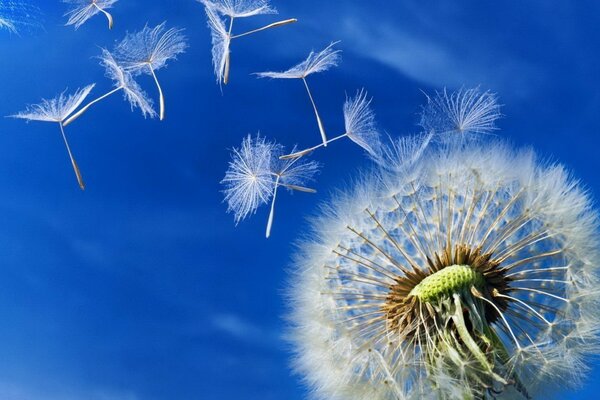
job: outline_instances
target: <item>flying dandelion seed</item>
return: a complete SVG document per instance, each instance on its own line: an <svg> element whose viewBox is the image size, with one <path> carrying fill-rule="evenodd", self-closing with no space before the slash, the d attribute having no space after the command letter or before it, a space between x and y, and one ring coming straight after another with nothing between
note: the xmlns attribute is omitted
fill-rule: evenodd
<svg viewBox="0 0 600 400"><path fill-rule="evenodd" d="M156 112L154 111L152 101L133 78L131 74L120 66L110 52L106 49L102 49L102 54L100 57L100 63L105 69L106 76L114 82L114 89L99 97L89 103L83 107L76 113L71 116L64 122L63 126L67 126L87 111L90 107L115 93L123 91L124 96L131 106L132 112L135 108L139 108L145 119L148 115L151 119L156 116Z"/></svg>
<svg viewBox="0 0 600 400"><path fill-rule="evenodd" d="M64 142L73 168L80 188L84 190L85 186L82 175L73 155L64 131L64 122L82 103L96 84L91 84L82 89L78 89L71 95L65 95L65 91L55 98L48 100L43 98L41 103L29 106L25 111L11 116L11 117L23 119L30 121L54 122L59 124L62 137Z"/></svg>
<svg viewBox="0 0 600 400"><path fill-rule="evenodd" d="M296 369L307 377L318 398L375 400L382 399L457 399L530 398L537 393L550 392L579 383L585 372L586 358L599 352L598 275L599 219L587 194L562 166L541 163L531 151L515 151L501 142L466 142L429 144L431 137L422 135L398 144L387 153L390 160L396 153L401 159L352 191L332 201L329 210L314 223L313 242L305 243L297 260L298 270L291 292L293 307L290 318L293 325L292 338L296 348Z"/></svg>
<svg viewBox="0 0 600 400"><path fill-rule="evenodd" d="M135 75L146 73L152 76L159 92L160 114L160 120L163 120L165 116L165 103L163 91L156 75L156 71L167 66L168 61L176 58L177 55L185 52L187 45L185 36L181 33L182 29L173 28L166 30L166 22L152 28L145 26L141 31L133 33L127 33L125 38L116 46L114 51L115 57L119 64L127 71Z"/></svg>
<svg viewBox="0 0 600 400"><path fill-rule="evenodd" d="M108 12L106 10L111 8L119 0L63 0L63 2L72 5L72 8L64 15L68 17L67 26L72 25L77 29L88 20L97 14L100 13L104 14L108 21L108 28L112 30L114 21L112 15Z"/></svg>
<svg viewBox="0 0 600 400"><path fill-rule="evenodd" d="M12 1L0 0L0 29L4 29L14 33L20 33L20 31L40 27L40 23L39 21L41 13L38 7L32 5L26 2L16 0Z"/></svg>
<svg viewBox="0 0 600 400"><path fill-rule="evenodd" d="M211 31L212 41L212 59L218 83L228 84L230 71L230 59L231 57L230 46L232 40L270 29L297 22L297 19L288 19L272 23L262 27L240 34L234 35L232 34L234 19L250 17L263 14L277 14L276 10L270 6L268 0L196 0L200 3L204 5L208 20L208 25ZM225 28L225 22L220 16L220 14L229 18L229 27Z"/></svg>
<svg viewBox="0 0 600 400"><path fill-rule="evenodd" d="M320 52L316 53L311 51L307 59L284 72L263 72L255 74L262 78L285 79L301 79L306 89L314 111L321 136L323 146L326 147L328 142L324 127L316 105L306 79L311 74L327 71L329 69L338 65L341 58L340 54L342 50L334 50L333 46L339 42L334 42Z"/></svg>
<svg viewBox="0 0 600 400"><path fill-rule="evenodd" d="M494 94L488 91L482 92L477 88L463 89L456 92L448 93L446 89L440 92L436 92L433 97L428 97L428 102L423 108L420 124L426 132L433 132L443 139L458 135L465 139L482 137L479 134L489 134L496 130L495 121L501 116L500 107Z"/></svg>
<svg viewBox="0 0 600 400"><path fill-rule="evenodd" d="M266 238L270 237L274 216L275 204L279 187L301 192L316 193L314 189L306 187L306 183L312 181L319 168L319 164L313 161L307 161L299 159L289 160L280 160L279 156L283 153L283 147L260 136L253 137L249 135L243 141L240 149L233 149L232 158L225 176L221 183L225 186L225 200L228 204L228 212L233 212L236 224L250 215L255 213L259 206L271 202L271 206L266 229Z"/></svg>
<svg viewBox="0 0 600 400"><path fill-rule="evenodd" d="M335 137L313 147L282 156L281 159L288 159L301 157L319 148L324 147L328 144L337 140L347 137L368 152L375 159L380 151L380 141L379 134L375 126L375 115L370 106L372 99L367 99L367 93L363 90L359 90L354 98L347 98L343 108L344 112L345 129L345 133Z"/></svg>

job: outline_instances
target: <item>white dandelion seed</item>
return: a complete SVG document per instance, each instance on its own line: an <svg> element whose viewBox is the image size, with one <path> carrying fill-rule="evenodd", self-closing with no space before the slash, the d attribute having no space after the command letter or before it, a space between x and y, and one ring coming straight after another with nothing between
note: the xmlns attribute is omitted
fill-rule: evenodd
<svg viewBox="0 0 600 400"><path fill-rule="evenodd" d="M277 197L278 188L282 187L292 190L311 193L315 193L315 190L305 186L307 182L311 181L318 170L318 163L313 162L293 160L287 161L279 160L279 156L283 151L282 146L258 136L254 138L249 135L243 141L241 147L233 150L229 167L224 178L221 182L225 187L225 200L228 204L228 212L233 212L236 224L250 215L255 213L258 207L271 201L271 207L266 230L266 238L270 236L274 215L275 202Z"/></svg>
<svg viewBox="0 0 600 400"><path fill-rule="evenodd" d="M228 84L229 80L231 55L230 46L232 40L246 36L269 29L297 22L295 18L278 21L256 29L235 35L232 34L233 29L234 19L250 17L263 14L277 14L276 10L270 6L268 0L196 0L200 3L204 5L208 20L208 25L211 31L212 41L212 60L215 71L216 78L218 83ZM225 21L221 20L220 14L229 18L229 27L225 28Z"/></svg>
<svg viewBox="0 0 600 400"><path fill-rule="evenodd" d="M166 22L151 28L146 25L141 31L133 33L127 33L125 37L115 48L114 54L117 61L125 70L135 75L144 73L152 76L159 92L160 114L160 120L163 120L165 116L165 103L163 91L156 75L156 71L167 66L168 61L176 59L177 55L185 52L187 45L186 38L182 33L182 29L171 28L166 31Z"/></svg>
<svg viewBox="0 0 600 400"><path fill-rule="evenodd" d="M99 13L104 14L108 21L108 25L109 29L112 29L114 21L112 15L108 12L106 10L111 8L119 0L63 0L63 2L72 5L71 9L64 15L68 17L67 25L74 25L76 30L89 19Z"/></svg>
<svg viewBox="0 0 600 400"><path fill-rule="evenodd" d="M262 78L285 79L301 79L306 89L315 114L322 140L323 146L327 147L327 138L323 124L316 105L306 79L311 74L327 71L329 69L338 65L341 59L341 50L336 50L332 47L340 42L334 42L322 51L317 53L311 51L307 59L286 71L280 72L262 72L255 74Z"/></svg>
<svg viewBox="0 0 600 400"><path fill-rule="evenodd" d="M308 193L316 193L316 190L306 187L306 184L314 180L314 176L318 173L320 167L318 162L314 161L309 161L299 158L283 160L279 156L284 153L284 148L279 145L273 155L272 168L272 173L275 177L275 186L273 190L273 194L271 203L271 207L266 230L266 238L270 237L274 215L276 197L279 186L292 190Z"/></svg>
<svg viewBox="0 0 600 400"><path fill-rule="evenodd" d="M392 168L380 172L385 176L366 180L354 190L333 200L327 212L314 223L313 241L305 243L297 259L297 271L291 291L292 340L296 351L295 368L305 376L319 398L354 400L412 399L526 399L538 393L555 393L582 380L587 358L600 352L598 337L600 328L598 260L600 256L599 218L588 195L563 167L540 162L531 151L514 152L507 144L471 142L469 146L427 146L411 164L420 174L410 176ZM407 148L421 148L410 142ZM404 147L398 154L406 157Z"/></svg>
<svg viewBox="0 0 600 400"><path fill-rule="evenodd" d="M17 0L4 0L0 2L0 29L5 29L12 33L20 33L23 29L32 28L39 28L40 24L39 20L41 12L39 8L23 1Z"/></svg>
<svg viewBox="0 0 600 400"><path fill-rule="evenodd" d="M271 170L272 155L276 145L259 136L252 138L249 134L243 141L240 149L233 149L232 158L225 176L221 183L225 186L225 200L228 204L228 212L233 212L236 224L255 212L260 205L265 204L270 200L275 184Z"/></svg>
<svg viewBox="0 0 600 400"><path fill-rule="evenodd" d="M11 116L11 117L23 119L30 121L54 122L59 124L60 130L73 168L79 185L82 190L86 188L79 168L72 153L64 131L64 122L82 103L96 84L91 84L82 89L78 89L71 95L65 95L65 91L55 98L48 100L43 98L41 103L28 106L26 110L20 113Z"/></svg>
<svg viewBox="0 0 600 400"><path fill-rule="evenodd" d="M433 132L444 140L458 137L465 139L476 137L480 134L488 134L496 130L495 121L501 117L500 108L495 95L488 91L482 92L478 88L464 89L449 94L446 89L440 92L436 92L434 96L428 98L427 104L423 107L420 124L426 132Z"/></svg>
<svg viewBox="0 0 600 400"><path fill-rule="evenodd" d="M390 145L384 145L380 144L379 150L375 152L374 159L380 168L387 170L405 174L413 174L417 172L416 165L419 160L432 142L433 134L431 132L415 135L409 135L400 137L394 140L390 138Z"/></svg>
<svg viewBox="0 0 600 400"><path fill-rule="evenodd" d="M283 159L302 157L303 156L334 141L347 137L368 152L375 159L380 151L380 137L375 122L375 115L370 105L373 99L367 99L367 91L359 90L354 98L347 98L343 108L345 127L345 133L342 134L310 148L282 156Z"/></svg>
<svg viewBox="0 0 600 400"><path fill-rule="evenodd" d="M131 74L119 65L111 53L107 49L102 49L102 54L100 57L100 63L105 69L105 76L114 81L114 89L88 103L64 122L63 126L67 126L87 111L90 107L117 92L123 91L124 96L131 106L132 112L135 108L139 108L145 119L148 115L151 119L156 116L156 112L154 111L152 101L133 78Z"/></svg>
<svg viewBox="0 0 600 400"><path fill-rule="evenodd" d="M220 14L225 15L231 18L241 18L254 16L264 14L277 14L276 10L270 6L269 1L265 0L196 0L201 3L206 7L212 8L220 13Z"/></svg>

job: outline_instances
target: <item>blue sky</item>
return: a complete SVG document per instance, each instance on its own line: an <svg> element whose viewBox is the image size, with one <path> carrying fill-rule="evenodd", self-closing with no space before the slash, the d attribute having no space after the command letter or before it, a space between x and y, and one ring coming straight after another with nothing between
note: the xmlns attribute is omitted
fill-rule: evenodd
<svg viewBox="0 0 600 400"><path fill-rule="evenodd" d="M78 189L56 125L0 118L0 258L3 274L0 287L0 399L15 400L303 399L307 396L300 379L289 372L289 350L282 338L286 280L295 241L308 229L307 220L336 188L345 187L368 162L356 145L340 142L315 156L324 166L316 184L319 193L280 196L272 239L263 239L267 208L236 227L223 202L220 185L232 147L238 146L245 134L259 132L286 145L311 146L319 138L311 108L300 82L255 79L253 72L284 69L303 59L311 49L318 50L339 39L344 61L337 69L309 79L328 131L341 133L343 122L341 108L346 94L364 87L371 93L380 128L393 136L417 132L417 113L426 93L445 87L477 86L497 92L503 106L502 133L517 146L532 146L547 159L566 163L597 198L600 192L599 161L600 7L597 2L493 1L367 1L274 1L282 18L297 17L298 23L234 42L230 85L219 89L210 62L210 37L201 5L191 0L123 0L114 5L115 28L108 32L104 18L97 16L76 31L64 25L65 6L57 1L39 1L41 29L31 29L17 36L0 30L0 114L9 116L46 97L95 82L94 97L111 89L96 58L100 46L110 48L128 32L163 22L185 29L190 48L158 75L166 95L166 121L146 120L119 96L104 101L66 129L88 187L84 194ZM584 389L561 398L592 398L599 388L600 368L595 367ZM235 27L241 31L275 20L273 15L243 20ZM156 100L155 86L145 75L139 81Z"/></svg>

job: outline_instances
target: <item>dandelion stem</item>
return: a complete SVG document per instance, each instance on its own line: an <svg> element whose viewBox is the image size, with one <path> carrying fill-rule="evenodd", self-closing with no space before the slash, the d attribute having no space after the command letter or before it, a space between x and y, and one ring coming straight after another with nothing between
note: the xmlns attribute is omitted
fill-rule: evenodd
<svg viewBox="0 0 600 400"><path fill-rule="evenodd" d="M76 113L74 114L66 120L64 121L63 126L67 126L82 115L84 113L93 105L98 102L106 98L120 90L124 89L124 86L120 86L103 95L92 101L83 107Z"/></svg>
<svg viewBox="0 0 600 400"><path fill-rule="evenodd" d="M255 33L269 29L282 26L293 23L297 22L297 19L294 18L280 21L273 23L270 24L257 29L252 30L244 33L232 36L231 35L231 39L234 39L246 36Z"/></svg>
<svg viewBox="0 0 600 400"><path fill-rule="evenodd" d="M96 2L91 3L101 12L107 17L109 26L109 30L113 28L113 19L110 13L109 13L97 5Z"/></svg>
<svg viewBox="0 0 600 400"><path fill-rule="evenodd" d="M266 238L270 238L271 231L274 215L274 210L277 193L277 192L279 185L280 176L277 176L275 183L275 187L273 192L273 196L271 206L270 212L266 229Z"/></svg>
<svg viewBox="0 0 600 400"><path fill-rule="evenodd" d="M163 92L154 70L150 64L148 66L154 79L157 86L159 92L160 112L160 121L164 120L165 116L165 104Z"/></svg>
<svg viewBox="0 0 600 400"><path fill-rule="evenodd" d="M298 158L310 153L315 150L319 148L323 147L330 143L340 139L349 136L347 135L349 134L345 133L343 134L333 138L326 141L326 145L325 143L320 143L320 144L307 149L296 152L286 155L280 156L279 158L283 160L286 159Z"/></svg>
<svg viewBox="0 0 600 400"><path fill-rule="evenodd" d="M85 185L79 168L73 156L68 142L64 131L63 124L62 122L59 122L59 124L62 136L72 164L79 186L81 190L85 190Z"/></svg>
<svg viewBox="0 0 600 400"><path fill-rule="evenodd" d="M326 147L327 145L327 138L326 136L324 127L320 117L314 100L308 85L305 77L301 77L304 84L311 102L315 113L318 124L319 130L321 134L323 143L323 146Z"/></svg>

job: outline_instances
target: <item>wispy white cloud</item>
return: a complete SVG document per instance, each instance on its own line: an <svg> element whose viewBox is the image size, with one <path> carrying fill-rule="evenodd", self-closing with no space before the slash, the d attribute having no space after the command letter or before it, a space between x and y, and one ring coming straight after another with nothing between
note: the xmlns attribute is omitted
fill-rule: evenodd
<svg viewBox="0 0 600 400"><path fill-rule="evenodd" d="M215 331L226 334L234 339L254 345L271 347L280 343L281 339L280 334L271 328L258 325L234 314L228 313L220 313L212 316L212 326Z"/></svg>

